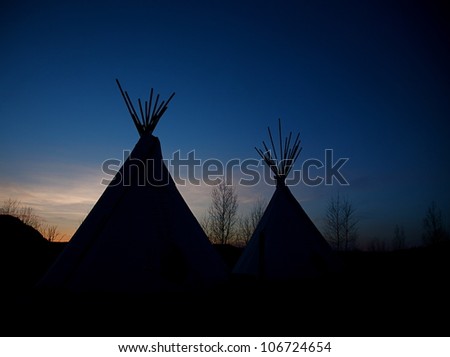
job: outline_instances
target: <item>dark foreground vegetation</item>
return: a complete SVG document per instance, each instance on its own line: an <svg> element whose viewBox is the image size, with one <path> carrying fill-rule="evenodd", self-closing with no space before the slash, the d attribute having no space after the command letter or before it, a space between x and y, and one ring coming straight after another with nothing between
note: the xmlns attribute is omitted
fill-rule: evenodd
<svg viewBox="0 0 450 357"><path fill-rule="evenodd" d="M77 295L61 291L40 291L35 288L35 284L64 247L64 243L50 243L31 228L8 216L0 216L0 238L1 316L1 336L394 336L450 336L450 294L447 289L450 270L450 246L446 244L387 252L350 252L339 254L343 267L342 273L318 279L278 282L250 280L233 276L225 283L202 291L135 296L116 294ZM230 246L215 246L231 268L242 250Z"/></svg>

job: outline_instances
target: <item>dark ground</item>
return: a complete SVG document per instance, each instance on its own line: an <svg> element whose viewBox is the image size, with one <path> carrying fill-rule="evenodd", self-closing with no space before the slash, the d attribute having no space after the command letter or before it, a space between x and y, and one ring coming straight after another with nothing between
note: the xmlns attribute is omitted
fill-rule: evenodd
<svg viewBox="0 0 450 357"><path fill-rule="evenodd" d="M391 252L352 252L340 254L344 269L338 276L317 279L272 283L244 280L231 276L227 283L202 292L136 296L114 295L77 295L53 291L42 292L34 289L34 285L63 248L65 244L50 243L31 230L10 219L0 216L0 253L1 303L0 336L287 336L373 336L390 337L413 336L450 336L450 294L448 290L450 271L450 244L444 244L438 247L417 248ZM232 247L215 246L231 267L239 256L240 249Z"/></svg>

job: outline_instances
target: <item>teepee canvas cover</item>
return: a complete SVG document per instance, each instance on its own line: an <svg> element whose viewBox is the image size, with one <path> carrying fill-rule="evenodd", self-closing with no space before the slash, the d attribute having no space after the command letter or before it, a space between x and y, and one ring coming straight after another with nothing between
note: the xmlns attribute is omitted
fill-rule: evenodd
<svg viewBox="0 0 450 357"><path fill-rule="evenodd" d="M118 84L130 113L140 134L140 138L130 155L72 238L58 259L41 281L41 286L63 288L74 291L111 292L123 292L128 293L178 291L208 286L223 280L226 275L225 266L209 241L201 227L176 187L167 168L163 162L159 139L152 132L171 98L157 107L158 96L154 105L153 115L150 114L152 90L149 103L145 102L145 112L139 99L142 120L136 113L127 93Z"/></svg>
<svg viewBox="0 0 450 357"><path fill-rule="evenodd" d="M273 171L277 184L276 190L271 199L247 246L234 268L233 273L238 275L249 276L267 279L283 280L300 278L317 277L335 271L338 267L334 252L286 185L285 180L301 150L299 136L295 139L291 146L292 132L282 143L281 136L281 123L279 123L280 145L280 154L281 160L278 160L270 128L269 134L272 145L272 151L267 146L263 141L264 151L256 149L266 163Z"/></svg>

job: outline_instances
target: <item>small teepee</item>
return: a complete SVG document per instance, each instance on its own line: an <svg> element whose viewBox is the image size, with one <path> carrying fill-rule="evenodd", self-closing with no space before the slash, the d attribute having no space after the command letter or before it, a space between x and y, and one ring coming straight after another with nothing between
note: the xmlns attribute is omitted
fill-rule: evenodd
<svg viewBox="0 0 450 357"><path fill-rule="evenodd" d="M152 134L174 94L158 105L159 93L152 107L153 88L144 106L138 99L140 118L127 92L124 92L117 81L120 90L140 137L133 150L54 264L43 278L39 285L43 287L61 288L77 292L111 292L130 293L183 291L207 287L226 279L226 267L178 190L167 168L163 162L159 139Z"/></svg>
<svg viewBox="0 0 450 357"><path fill-rule="evenodd" d="M322 276L337 269L337 263L334 256L334 252L286 185L286 178L301 151L299 134L293 141L292 132L282 141L281 121L279 121L279 160L270 127L268 129L272 150L263 141L263 150L256 148L258 153L273 172L276 183L276 189L247 246L233 269L233 273L238 276L249 276L271 280L284 280Z"/></svg>

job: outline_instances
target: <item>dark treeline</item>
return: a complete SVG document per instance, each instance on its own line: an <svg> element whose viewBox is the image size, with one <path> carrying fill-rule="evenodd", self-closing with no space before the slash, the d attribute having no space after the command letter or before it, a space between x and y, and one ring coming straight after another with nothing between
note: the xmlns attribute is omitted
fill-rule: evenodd
<svg viewBox="0 0 450 357"><path fill-rule="evenodd" d="M35 284L64 247L65 243L49 242L39 232L12 216L2 215L0 219L1 251L2 305L5 311L1 334L7 336L183 336L419 336L448 336L449 331L445 324L437 323L449 317L449 299L446 284L450 271L450 244L446 241L427 246L391 251L338 251L343 267L341 274L325 278L275 282L236 278L230 274L230 280L224 285L210 291L133 296L117 295L83 295L54 292L41 295L35 288ZM239 257L243 248L227 244L215 244L230 269Z"/></svg>

